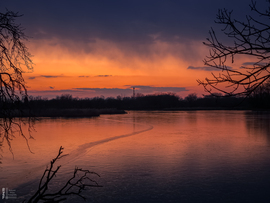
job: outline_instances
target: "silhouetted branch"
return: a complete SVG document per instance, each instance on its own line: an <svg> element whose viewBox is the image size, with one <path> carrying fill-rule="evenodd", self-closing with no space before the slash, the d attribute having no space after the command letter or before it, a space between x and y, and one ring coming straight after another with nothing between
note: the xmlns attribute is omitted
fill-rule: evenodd
<svg viewBox="0 0 270 203"><path fill-rule="evenodd" d="M76 167L73 173L73 175L66 183L63 187L56 192L49 192L49 185L54 177L55 177L57 173L61 166L61 165L57 166L55 170L54 167L55 162L68 154L62 155L63 151L63 147L61 146L59 150L58 155L53 159L52 160L50 164L50 167L45 170L40 181L39 186L37 191L31 198L28 202L29 203L35 203L40 201L51 202L60 202L66 200L69 196L74 195L80 197L85 200L86 199L81 193L89 187L102 187L94 180L89 177L89 175L95 175L99 177L100 177L97 173L93 172L88 171L90 170L85 170Z"/></svg>
<svg viewBox="0 0 270 203"><path fill-rule="evenodd" d="M213 79L206 78L205 81L197 80L199 84L203 86L207 92L211 93L216 90L227 95L241 95L248 96L266 81L270 76L269 68L270 66L270 26L268 23L270 16L270 8L268 7L266 11L262 12L257 9L255 1L252 1L250 7L252 11L259 15L260 21L249 15L246 16L246 21L242 22L232 18L232 12L225 9L218 11L216 23L224 26L223 32L228 37L233 39L233 45L226 45L219 41L214 30L212 28L209 32L210 36L204 44L211 48L209 56L204 59L205 65L221 70L222 72L216 75L213 74ZM226 65L229 58L232 64L234 63L235 57L241 55L249 56L251 60L255 58L257 62L251 62L247 65L243 64L239 69L232 69Z"/></svg>
<svg viewBox="0 0 270 203"><path fill-rule="evenodd" d="M34 119L30 117L28 119L18 118L14 119L14 112L18 113L23 114L22 106L23 104L22 99L27 100L28 96L26 87L24 79L22 75L25 71L31 71L33 68L33 64L31 59L31 55L22 40L27 40L27 38L23 31L22 27L18 24L15 23L15 19L22 16L17 13L10 11L6 11L6 13L0 13L0 143L2 143L5 139L12 153L11 141L14 137L14 132L18 131L21 136L26 140L28 146L28 140L24 134L22 130L22 125L27 124L30 132L32 127L33 127Z"/></svg>

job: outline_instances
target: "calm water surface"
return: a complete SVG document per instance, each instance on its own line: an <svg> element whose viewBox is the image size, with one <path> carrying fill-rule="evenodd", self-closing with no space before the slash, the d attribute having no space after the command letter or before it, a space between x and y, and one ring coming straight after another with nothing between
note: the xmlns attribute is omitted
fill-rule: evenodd
<svg viewBox="0 0 270 203"><path fill-rule="evenodd" d="M16 200L8 200L8 202L18 202L29 197L36 190L39 179L50 160L56 156L60 146L65 148L64 153L70 154L59 161L62 166L50 189L55 190L71 176L75 166L97 172L101 177L92 176L103 188L91 188L84 193L87 198L87 202L206 202L270 202L270 114L247 111L200 111L162 112L158 111L150 112L135 112L131 111L124 115L106 115L95 118L69 119L42 119L36 123L36 132L32 132L36 140L30 140L30 146L33 153L30 153L23 139L17 138L13 140L14 160L5 145L2 149L2 164L0 164L0 186L15 189L18 197ZM85 202L79 198L73 198L66 202Z"/></svg>

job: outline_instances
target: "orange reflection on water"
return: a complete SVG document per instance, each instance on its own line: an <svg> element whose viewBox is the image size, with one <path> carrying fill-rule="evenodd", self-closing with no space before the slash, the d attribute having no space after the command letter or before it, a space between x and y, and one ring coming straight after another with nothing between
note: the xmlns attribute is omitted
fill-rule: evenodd
<svg viewBox="0 0 270 203"><path fill-rule="evenodd" d="M105 140L110 137L115 137L115 136L128 134L133 131L133 125L121 122L116 122L106 119L93 118L77 119L57 119L42 119L36 123L35 128L36 132L33 132L34 139L29 139L29 144L30 148L33 153L30 152L25 141L22 137L18 136L12 141L12 150L15 158L13 159L7 145L4 145L3 150L2 168L1 169L6 181L0 181L10 187L21 183L40 175L52 158L56 156L61 145L64 147L64 153L70 154L68 159L63 159L63 163L73 160L85 153L86 149L83 150L78 147L88 143L95 143L96 141ZM23 131L27 132L26 125Z"/></svg>
<svg viewBox="0 0 270 203"><path fill-rule="evenodd" d="M267 147L266 137L262 135L259 140L255 135L250 135L247 130L245 116L242 112L200 112L192 111L190 112L171 112L167 113L161 112L143 112L144 116L140 116L141 112L133 112L136 118L134 123L143 123L146 125L153 126L153 129L142 133L112 142L105 143L97 147L88 153L88 160L95 160L94 165L106 166L110 165L120 166L116 169L121 171L130 165L142 166L148 170L156 170L163 174L171 168L180 170L192 168L201 173L210 171L220 167L241 167L247 163L258 160L263 159L266 154L258 154ZM100 155L95 157L96 153Z"/></svg>
<svg viewBox="0 0 270 203"><path fill-rule="evenodd" d="M109 173L125 174L129 171L141 177L148 175L160 177L166 175L171 178L180 177L185 177L187 172L197 175L213 173L218 173L222 170L228 169L241 170L248 164L262 160L269 154L268 141L263 131L249 131L246 124L248 119L244 111L205 111L173 112L157 112L130 112L124 115L104 115L97 118L67 119L41 119L36 125L37 132L33 135L36 139L28 141L34 154L30 153L22 138L16 138L12 143L15 159L10 154L7 147L4 148L3 161L0 178L2 183L11 188L40 176L51 159L55 157L61 145L65 148L64 153L70 154L59 162L63 167L64 174L76 166L89 169L95 167L95 171L102 174L101 182L106 185L111 178ZM262 133L258 137L257 133Z"/></svg>

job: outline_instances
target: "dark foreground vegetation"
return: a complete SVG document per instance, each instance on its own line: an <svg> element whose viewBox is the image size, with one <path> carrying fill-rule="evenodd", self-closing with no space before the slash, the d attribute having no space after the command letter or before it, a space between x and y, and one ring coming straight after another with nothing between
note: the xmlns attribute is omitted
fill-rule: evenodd
<svg viewBox="0 0 270 203"><path fill-rule="evenodd" d="M58 155L50 162L50 166L46 168L41 179L37 190L33 196L26 203L35 203L40 201L45 202L61 202L66 200L70 196L77 196L81 198L86 201L86 198L81 193L91 187L102 187L96 181L92 179L91 175L101 177L97 173L86 170L80 169L82 168L75 167L72 177L64 184L60 187L58 191L51 191L50 188L54 179L54 178L61 167L61 165L55 166L56 162L63 157L69 155L67 154L62 155L64 147L63 149L62 145L59 150Z"/></svg>

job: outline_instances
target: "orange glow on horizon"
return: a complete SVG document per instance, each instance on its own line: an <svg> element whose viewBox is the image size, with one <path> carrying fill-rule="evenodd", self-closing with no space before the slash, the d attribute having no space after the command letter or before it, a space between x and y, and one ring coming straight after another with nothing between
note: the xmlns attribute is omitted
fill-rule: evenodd
<svg viewBox="0 0 270 203"><path fill-rule="evenodd" d="M127 85L134 86L171 87L184 87L189 91L181 92L185 95L195 92L199 93L203 93L203 88L198 86L197 79L202 80L210 76L210 71L196 70L186 69L190 66L203 67L202 59L207 55L208 51L200 42L191 42L191 50L196 50L196 54L188 50L186 46L178 44L171 44L159 41L149 46L150 53L140 54L136 52L130 47L122 50L120 46L114 43L98 40L94 43L88 45L91 50L87 52L78 42L77 47L74 42L65 42L65 46L61 41L54 39L51 41L35 41L29 44L29 49L34 55L33 60L35 64L34 72L24 74L25 79L29 90L39 91L50 90L62 90L78 88L120 88L125 89ZM189 52L195 56L190 56Z"/></svg>

